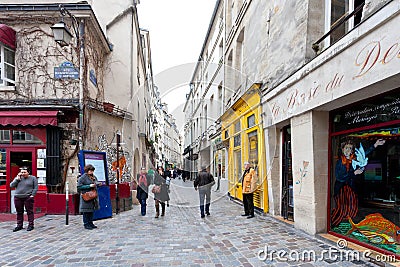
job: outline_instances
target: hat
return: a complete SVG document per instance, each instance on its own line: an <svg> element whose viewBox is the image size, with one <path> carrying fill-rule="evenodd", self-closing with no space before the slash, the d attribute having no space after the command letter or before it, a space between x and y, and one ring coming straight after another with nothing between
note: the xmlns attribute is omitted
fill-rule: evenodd
<svg viewBox="0 0 400 267"><path fill-rule="evenodd" d="M201 170L206 170L207 168L207 166L203 165L201 166Z"/></svg>
<svg viewBox="0 0 400 267"><path fill-rule="evenodd" d="M243 165L249 165L251 164L247 161L243 163L245 164Z"/></svg>

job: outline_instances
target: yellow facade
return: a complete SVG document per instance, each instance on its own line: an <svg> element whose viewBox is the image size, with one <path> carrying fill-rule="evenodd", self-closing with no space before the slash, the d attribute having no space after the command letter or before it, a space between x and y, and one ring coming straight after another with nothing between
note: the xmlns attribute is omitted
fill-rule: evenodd
<svg viewBox="0 0 400 267"><path fill-rule="evenodd" d="M222 140L228 151L228 163L227 168L229 185L228 189L231 197L241 200L243 200L242 191L240 180L244 169L243 163L247 161L251 163L258 175L258 188L254 193L254 206L261 209L265 212L268 212L268 201L267 178L264 141L264 137L261 117L262 109L260 103L259 84L253 84L249 90L239 99L233 104L231 108L224 113L221 118L222 126Z"/></svg>

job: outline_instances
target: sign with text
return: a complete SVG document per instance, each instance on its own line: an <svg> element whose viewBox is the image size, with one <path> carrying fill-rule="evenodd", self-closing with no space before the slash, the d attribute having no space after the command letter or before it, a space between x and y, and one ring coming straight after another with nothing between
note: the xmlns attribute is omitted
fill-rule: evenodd
<svg viewBox="0 0 400 267"><path fill-rule="evenodd" d="M339 46L344 44L337 43L324 54L316 58L311 62L299 70L293 75L272 90L266 93L263 98L263 103L268 103L272 115L272 119L269 124L275 124L302 113L311 110L345 96L356 91L398 74L400 69L400 53L399 34L391 29L396 28L400 20L397 16L392 19L382 24L381 28L365 35L364 38L360 38L353 45L334 55L330 59L327 55ZM349 38L344 38L343 42L352 39L357 32L354 31L348 34ZM357 116L353 116L354 122L357 122ZM393 102L391 106L396 106L397 102ZM360 25L360 32L362 27L364 25Z"/></svg>
<svg viewBox="0 0 400 267"><path fill-rule="evenodd" d="M70 62L64 62L58 67L54 67L54 78L57 79L79 79L79 70L75 68L73 64Z"/></svg>
<svg viewBox="0 0 400 267"><path fill-rule="evenodd" d="M106 153L104 152L93 151L81 150L79 153L79 160L81 168L80 169L81 174L85 173L84 172L84 166L85 166L89 164L93 165L95 169L94 174L99 182L103 182L108 185L109 184L107 163L106 158Z"/></svg>

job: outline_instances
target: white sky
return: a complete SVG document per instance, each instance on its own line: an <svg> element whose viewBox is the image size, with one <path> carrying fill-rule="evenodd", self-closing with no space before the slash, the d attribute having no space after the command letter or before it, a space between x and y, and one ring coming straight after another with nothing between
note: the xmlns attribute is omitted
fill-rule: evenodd
<svg viewBox="0 0 400 267"><path fill-rule="evenodd" d="M188 84L193 73L195 64L198 60L216 2L216 0L141 0L137 7L140 27L150 31L150 43L152 56L153 74L155 77L155 81L161 93L162 101L168 103L168 111L176 117L178 129L183 121L184 117L182 112L185 101L185 96L189 89ZM170 77L169 84L165 84L165 76ZM184 71L181 71L183 64L187 64ZM163 76L163 81L158 80L159 76ZM177 71L182 77L176 77Z"/></svg>

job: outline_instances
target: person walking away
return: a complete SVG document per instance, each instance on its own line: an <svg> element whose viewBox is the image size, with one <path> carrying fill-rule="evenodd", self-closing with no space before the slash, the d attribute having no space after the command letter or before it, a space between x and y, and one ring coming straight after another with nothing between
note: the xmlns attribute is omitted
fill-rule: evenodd
<svg viewBox="0 0 400 267"><path fill-rule="evenodd" d="M99 201L98 197L87 201L83 200L82 194L92 190L97 190L97 185L99 185L97 178L94 174L95 167L90 164L84 166L84 174L78 178L77 189L80 194L80 198L79 211L83 216L83 223L85 229L90 230L97 228L97 226L93 224L93 219L94 211L100 209Z"/></svg>
<svg viewBox="0 0 400 267"><path fill-rule="evenodd" d="M257 181L257 176L255 170L251 167L249 162L245 162L244 165L245 169L242 176L242 184L243 204L245 213L241 215L243 216L247 216L247 220L254 217L254 205L253 194L256 189Z"/></svg>
<svg viewBox="0 0 400 267"><path fill-rule="evenodd" d="M215 183L214 177L206 170L206 166L202 166L201 170L198 174L194 182L194 187L196 191L199 190L200 210L201 214L201 218L205 218L205 213L208 217L210 214L211 190L211 188ZM204 205L204 200L206 203L205 207Z"/></svg>
<svg viewBox="0 0 400 267"><path fill-rule="evenodd" d="M220 189L220 187L221 173L222 175L221 170L222 172L221 168L221 164L218 164L217 175L217 189L216 187L215 192L219 191Z"/></svg>
<svg viewBox="0 0 400 267"><path fill-rule="evenodd" d="M146 210L148 194L148 188L150 183L150 179L147 174L146 169L142 167L140 172L137 176L137 184L138 182L137 193L136 198L137 198L141 206L141 215L144 216L146 215Z"/></svg>
<svg viewBox="0 0 400 267"><path fill-rule="evenodd" d="M160 214L160 206L159 208L160 204L162 209L161 213L161 216L165 216L165 208L166 204L165 202L169 201L170 197L169 199L168 187L166 183L167 174L166 176L163 169L160 165L156 174L155 172L154 181L154 185L160 187L160 192L156 193L155 191L154 196L156 212L155 218L158 218Z"/></svg>
<svg viewBox="0 0 400 267"><path fill-rule="evenodd" d="M29 171L27 167L21 167L18 174L10 184L10 187L15 188L14 202L17 213L17 226L12 230L15 232L23 229L24 211L24 206L26 210L28 218L28 224L27 231L32 231L34 228L34 198L37 192L38 188L38 182L36 177L29 174Z"/></svg>

